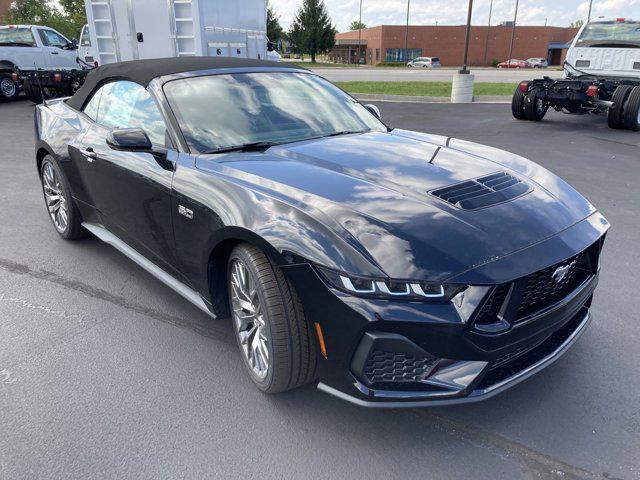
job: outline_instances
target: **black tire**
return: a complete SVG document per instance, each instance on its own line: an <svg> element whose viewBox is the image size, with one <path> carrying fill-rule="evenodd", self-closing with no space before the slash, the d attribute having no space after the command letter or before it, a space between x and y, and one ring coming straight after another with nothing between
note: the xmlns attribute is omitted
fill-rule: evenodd
<svg viewBox="0 0 640 480"><path fill-rule="evenodd" d="M634 131L640 130L640 86L635 86L632 90L623 108L623 116L625 128Z"/></svg>
<svg viewBox="0 0 640 480"><path fill-rule="evenodd" d="M80 212L71 194L71 189L64 173L58 164L51 155L46 155L43 160L40 171L41 182L47 213L56 231L63 239L70 240L75 240L85 238L90 234L82 227L82 220ZM45 174L48 164L55 172L58 184L65 202L66 210L66 224L63 229L57 224L49 210L49 204L47 199Z"/></svg>
<svg viewBox="0 0 640 480"><path fill-rule="evenodd" d="M23 89L26 97L32 102L36 104L41 104L43 100L43 94L45 101L56 97L56 93L47 87L45 87L41 90L39 86L29 78L26 78L23 84Z"/></svg>
<svg viewBox="0 0 640 480"><path fill-rule="evenodd" d="M305 316L301 302L293 287L279 268L260 249L248 244L240 244L234 248L229 257L228 268L229 301L235 335L238 342L243 360L250 376L256 386L265 393L278 393L302 386L314 380L316 376L317 350L310 326ZM260 302L265 335L268 343L269 363L265 377L261 378L253 369L241 343L236 315L234 311L232 278L235 261L241 262L252 276L257 297Z"/></svg>
<svg viewBox="0 0 640 480"><path fill-rule="evenodd" d="M512 113L513 117L519 120L527 120L524 112L524 94L517 87L512 98Z"/></svg>
<svg viewBox="0 0 640 480"><path fill-rule="evenodd" d="M10 73L0 73L0 101L12 101L18 98L19 94L19 89L18 85L14 82Z"/></svg>
<svg viewBox="0 0 640 480"><path fill-rule="evenodd" d="M538 100L537 90L533 88L524 98L524 112L525 116L528 120L535 121L541 121L546 114L548 109L548 105L544 104L539 98Z"/></svg>
<svg viewBox="0 0 640 480"><path fill-rule="evenodd" d="M621 85L616 88L611 99L614 105L608 109L607 116L609 128L618 129L623 128L624 124L623 119L623 111L625 103L633 87L626 85Z"/></svg>

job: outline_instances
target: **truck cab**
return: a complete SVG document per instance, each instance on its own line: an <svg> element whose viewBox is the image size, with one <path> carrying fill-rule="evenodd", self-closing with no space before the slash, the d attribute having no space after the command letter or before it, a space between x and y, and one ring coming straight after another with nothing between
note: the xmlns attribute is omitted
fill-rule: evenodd
<svg viewBox="0 0 640 480"><path fill-rule="evenodd" d="M566 60L565 75L570 76L583 73L600 77L631 77L640 78L640 19L622 18L608 19L600 18L591 21L583 26L574 39L568 52Z"/></svg>
<svg viewBox="0 0 640 480"><path fill-rule="evenodd" d="M21 25L0 26L0 69L12 69L16 67L21 70L58 69L66 69L79 68L76 62L77 54L77 45L60 33L53 29L45 26Z"/></svg>

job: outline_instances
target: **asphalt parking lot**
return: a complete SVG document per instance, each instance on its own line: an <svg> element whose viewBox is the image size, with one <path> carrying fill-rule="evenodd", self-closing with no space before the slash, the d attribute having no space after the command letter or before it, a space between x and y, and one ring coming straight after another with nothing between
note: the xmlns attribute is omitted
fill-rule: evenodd
<svg viewBox="0 0 640 480"><path fill-rule="evenodd" d="M493 399L473 405L421 410L367 410L344 403L310 387L277 396L262 395L247 378L227 319L213 321L110 247L94 239L73 243L60 240L47 218L33 159L33 106L25 101L0 105L0 411L0 479L142 478L283 478L640 479L640 339L637 309L640 248L640 154L640 133L608 130L605 118L567 116L552 112L542 124L513 121L508 105L379 104L385 120L394 126L453 136L505 148L535 160L567 180L600 209L613 225L604 250L601 283L594 302L592 326L563 358L543 372Z"/></svg>

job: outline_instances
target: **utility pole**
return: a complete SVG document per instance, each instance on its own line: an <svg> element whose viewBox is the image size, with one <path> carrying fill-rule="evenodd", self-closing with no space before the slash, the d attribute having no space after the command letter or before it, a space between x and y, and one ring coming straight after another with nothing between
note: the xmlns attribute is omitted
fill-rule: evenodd
<svg viewBox="0 0 640 480"><path fill-rule="evenodd" d="M510 44L509 55L508 61L510 62L512 59L513 50L514 44L516 27L518 8L519 0L516 0L515 12L514 17L512 32L511 40Z"/></svg>
<svg viewBox="0 0 640 480"><path fill-rule="evenodd" d="M592 10L593 0L590 0L587 23L590 21L591 15Z"/></svg>
<svg viewBox="0 0 640 480"><path fill-rule="evenodd" d="M491 24L492 12L493 0L491 0L489 14L489 16L485 45L484 59L483 63L485 67L487 64L488 45L489 41L490 32Z"/></svg>
<svg viewBox="0 0 640 480"><path fill-rule="evenodd" d="M362 18L362 0L360 0L359 9L359 25L358 33L359 31L358 38L358 57L357 61L358 67L360 66L361 54L361 40Z"/></svg>
<svg viewBox="0 0 640 480"><path fill-rule="evenodd" d="M462 70L459 71L460 74L468 74L470 73L467 67L468 61L468 53L470 37L471 22L472 16L473 0L469 0L467 21L465 39L464 53Z"/></svg>
<svg viewBox="0 0 640 480"><path fill-rule="evenodd" d="M408 46L409 24L409 20L410 4L410 0L407 0L407 7L406 24L405 37L404 56L408 58ZM405 57L404 62L409 61Z"/></svg>

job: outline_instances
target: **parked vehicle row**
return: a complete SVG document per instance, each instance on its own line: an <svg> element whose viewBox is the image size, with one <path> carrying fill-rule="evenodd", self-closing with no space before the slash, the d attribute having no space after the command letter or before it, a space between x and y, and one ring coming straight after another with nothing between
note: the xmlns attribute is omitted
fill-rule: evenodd
<svg viewBox="0 0 640 480"><path fill-rule="evenodd" d="M530 58L526 60L513 59L502 62L497 65L498 69L511 68L519 69L530 68L548 68L548 61L543 58Z"/></svg>

